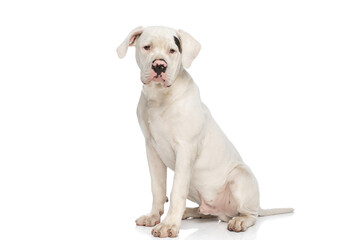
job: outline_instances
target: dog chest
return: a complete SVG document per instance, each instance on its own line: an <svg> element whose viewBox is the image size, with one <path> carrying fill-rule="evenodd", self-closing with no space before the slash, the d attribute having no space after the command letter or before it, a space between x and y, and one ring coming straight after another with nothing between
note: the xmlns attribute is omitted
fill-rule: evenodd
<svg viewBox="0 0 360 240"><path fill-rule="evenodd" d="M172 137L171 124L171 119L166 117L167 116L162 115L160 111L156 109L148 109L148 128L150 135L150 140L152 145L165 165L174 171L175 165L175 158L176 160L174 149L173 150L174 142Z"/></svg>

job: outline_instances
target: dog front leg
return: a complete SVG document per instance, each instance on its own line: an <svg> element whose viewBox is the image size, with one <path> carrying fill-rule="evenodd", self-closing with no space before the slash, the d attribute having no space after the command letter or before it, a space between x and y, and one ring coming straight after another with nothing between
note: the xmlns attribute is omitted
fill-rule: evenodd
<svg viewBox="0 0 360 240"><path fill-rule="evenodd" d="M151 227L161 222L160 221L161 216L164 212L164 204L167 200L166 193L166 181L167 169L165 165L161 160L159 156L151 144L147 140L146 145L146 150L151 178L151 187L153 198L152 208L150 213L146 215L141 216L136 220L136 224L140 226L147 226Z"/></svg>
<svg viewBox="0 0 360 240"><path fill-rule="evenodd" d="M156 237L174 237L178 236L179 231L183 214L186 206L186 199L189 192L189 188L191 176L192 167L195 156L195 150L193 146L187 146L182 146L177 149L175 171L173 185L171 194L170 199L170 205L169 210L165 219L152 230L152 234Z"/></svg>

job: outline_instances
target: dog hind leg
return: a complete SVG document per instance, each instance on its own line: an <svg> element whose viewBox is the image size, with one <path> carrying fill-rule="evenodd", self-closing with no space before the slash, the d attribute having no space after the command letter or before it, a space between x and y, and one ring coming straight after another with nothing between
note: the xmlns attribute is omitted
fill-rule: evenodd
<svg viewBox="0 0 360 240"><path fill-rule="evenodd" d="M234 216L228 223L228 230L238 232L242 232L247 230L247 229L255 224L258 215L259 207L259 191L257 182L255 178L251 172L247 167L238 167L235 171L233 177L229 178L230 188L233 199L237 205L238 216Z"/></svg>

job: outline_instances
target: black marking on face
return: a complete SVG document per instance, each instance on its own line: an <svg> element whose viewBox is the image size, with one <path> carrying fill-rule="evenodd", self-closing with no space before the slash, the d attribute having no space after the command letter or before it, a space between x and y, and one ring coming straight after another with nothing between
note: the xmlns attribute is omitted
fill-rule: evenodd
<svg viewBox="0 0 360 240"><path fill-rule="evenodd" d="M176 36L174 36L174 40L176 45L177 45L178 48L180 53L182 53L182 51L180 41Z"/></svg>

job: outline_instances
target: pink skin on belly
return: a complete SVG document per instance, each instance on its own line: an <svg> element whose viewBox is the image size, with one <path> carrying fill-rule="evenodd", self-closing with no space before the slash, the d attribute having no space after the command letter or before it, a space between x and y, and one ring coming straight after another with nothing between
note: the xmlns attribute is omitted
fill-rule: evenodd
<svg viewBox="0 0 360 240"><path fill-rule="evenodd" d="M216 199L211 200L207 201L204 200L200 194L200 197L202 202L200 207L199 210L200 213L206 215L210 214L213 215L220 215L225 214L225 215L233 217L237 214L237 210L236 203L233 199L228 184L223 191L218 194Z"/></svg>

